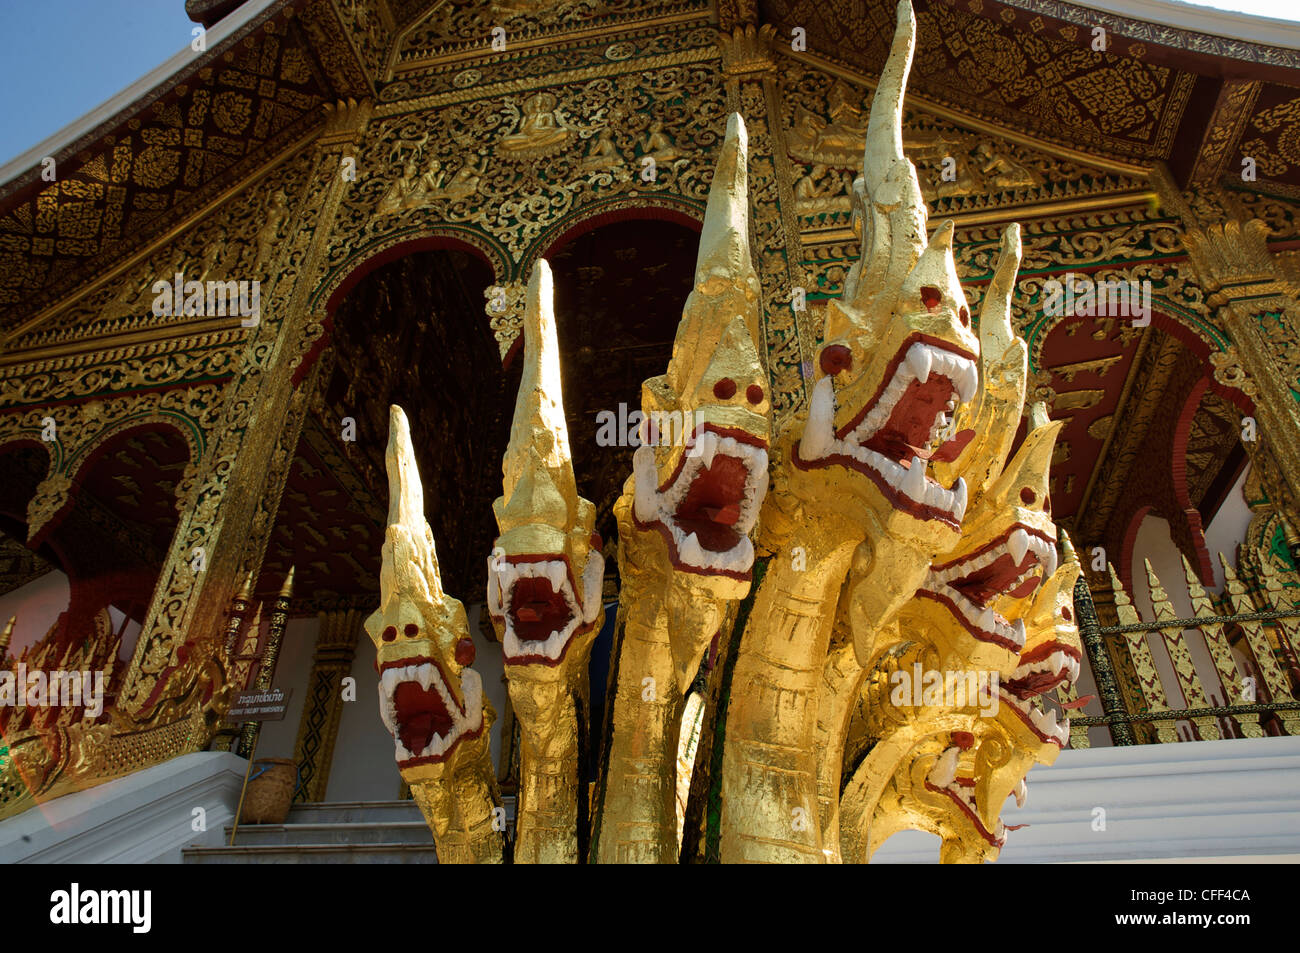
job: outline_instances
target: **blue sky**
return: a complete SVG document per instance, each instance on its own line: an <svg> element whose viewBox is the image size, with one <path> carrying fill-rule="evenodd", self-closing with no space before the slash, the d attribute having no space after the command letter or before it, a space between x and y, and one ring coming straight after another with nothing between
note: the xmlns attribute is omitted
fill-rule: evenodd
<svg viewBox="0 0 1300 953"><path fill-rule="evenodd" d="M0 0L0 141L0 166L89 112L190 44L192 24L184 12L184 0Z"/></svg>
<svg viewBox="0 0 1300 953"><path fill-rule="evenodd" d="M0 139L0 166L90 111L190 44L192 24L184 13L184 0L0 0ZM1297 19L1298 0L1203 0L1196 4L1291 20Z"/></svg>

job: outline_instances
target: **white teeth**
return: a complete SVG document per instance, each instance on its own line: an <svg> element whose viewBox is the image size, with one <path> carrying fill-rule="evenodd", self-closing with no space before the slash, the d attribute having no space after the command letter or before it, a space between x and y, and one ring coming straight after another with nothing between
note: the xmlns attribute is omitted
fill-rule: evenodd
<svg viewBox="0 0 1300 953"><path fill-rule="evenodd" d="M1055 546L1049 545L1046 550L1046 556L1044 574L1044 580L1054 574L1058 565L1058 554Z"/></svg>
<svg viewBox="0 0 1300 953"><path fill-rule="evenodd" d="M391 697L400 679L400 671L395 668L389 668L384 670L381 679L382 689L385 695Z"/></svg>
<svg viewBox="0 0 1300 953"><path fill-rule="evenodd" d="M655 518L657 510L657 477L653 447L643 445L635 451L633 459L635 479L634 500L634 507L637 518L643 522L649 522Z"/></svg>
<svg viewBox="0 0 1300 953"><path fill-rule="evenodd" d="M590 553L583 574L583 621L588 624L594 621L600 609L605 561L602 553L593 549Z"/></svg>
<svg viewBox="0 0 1300 953"><path fill-rule="evenodd" d="M979 617L978 624L980 628L987 632L996 632L996 616L993 610L989 607L984 607Z"/></svg>
<svg viewBox="0 0 1300 953"><path fill-rule="evenodd" d="M417 679L422 688L426 691L429 689L434 677L433 668L431 665L424 665L419 667L418 672Z"/></svg>
<svg viewBox="0 0 1300 953"><path fill-rule="evenodd" d="M1012 623L1012 627L1014 634L1013 641L1016 643L1017 647L1023 649L1026 641L1026 629L1024 619L1017 619Z"/></svg>
<svg viewBox="0 0 1300 953"><path fill-rule="evenodd" d="M1022 777L1018 783L1014 791L1015 800L1018 808L1023 808L1027 799L1027 786L1025 781Z"/></svg>
<svg viewBox="0 0 1300 953"><path fill-rule="evenodd" d="M978 372L973 361L958 357L955 368L955 375L952 379L961 401L965 403L974 397L978 388Z"/></svg>
<svg viewBox="0 0 1300 953"><path fill-rule="evenodd" d="M826 456L831 450L834 440L834 416L836 408L833 384L833 379L827 375L817 382L812 395L809 414L800 443L800 456L806 460L815 460Z"/></svg>
<svg viewBox="0 0 1300 953"><path fill-rule="evenodd" d="M1053 730L1057 727L1058 719L1057 713L1055 709L1049 709L1046 714L1046 721Z"/></svg>
<svg viewBox="0 0 1300 953"><path fill-rule="evenodd" d="M946 749L940 757L928 776L929 782L939 788L945 788L955 780L960 754L960 748L953 746Z"/></svg>
<svg viewBox="0 0 1300 953"><path fill-rule="evenodd" d="M1062 651L1058 651L1051 654L1048 659L1049 669L1053 674L1060 674L1066 667L1066 661L1067 657Z"/></svg>
<svg viewBox="0 0 1300 953"><path fill-rule="evenodd" d="M1030 549L1030 535L1022 528L1017 528L1010 536L1007 543L1008 549L1013 558L1015 566L1019 567Z"/></svg>
<svg viewBox="0 0 1300 953"><path fill-rule="evenodd" d="M925 464L919 457L914 456L903 480L902 491L918 502L924 502L926 485L925 470Z"/></svg>
<svg viewBox="0 0 1300 953"><path fill-rule="evenodd" d="M907 352L905 360L909 368L921 384L926 383L930 374L933 362L931 349L925 345L919 342L912 345Z"/></svg>
<svg viewBox="0 0 1300 953"><path fill-rule="evenodd" d="M698 565L704 561L703 549L695 533L690 533L678 547L678 554L681 559L693 565Z"/></svg>
<svg viewBox="0 0 1300 953"><path fill-rule="evenodd" d="M494 558L490 556L488 560L489 566L488 570L487 599L489 614L498 617L502 615L501 596L501 587L497 571L493 568Z"/></svg>
<svg viewBox="0 0 1300 953"><path fill-rule="evenodd" d="M695 451L700 458L705 469L711 467L719 446L718 435L710 431L703 431L696 440Z"/></svg>
<svg viewBox="0 0 1300 953"><path fill-rule="evenodd" d="M546 564L547 577L554 592L560 593L567 582L567 573L565 564L561 561L557 560L552 560Z"/></svg>
<svg viewBox="0 0 1300 953"><path fill-rule="evenodd" d="M960 523L964 518L967 502L967 487L963 478L959 477L951 490L954 500L952 513L956 518Z"/></svg>

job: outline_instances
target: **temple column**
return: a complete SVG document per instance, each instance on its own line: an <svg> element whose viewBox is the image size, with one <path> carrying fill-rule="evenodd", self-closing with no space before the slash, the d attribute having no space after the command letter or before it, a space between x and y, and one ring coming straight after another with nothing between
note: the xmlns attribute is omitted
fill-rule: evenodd
<svg viewBox="0 0 1300 953"><path fill-rule="evenodd" d="M350 674L365 614L358 608L319 613L319 630L294 755L299 767L301 783L296 800L307 802L323 801L326 795L332 759L343 707L342 680Z"/></svg>
<svg viewBox="0 0 1300 953"><path fill-rule="evenodd" d="M350 103L334 109L309 155L285 161L309 161L312 165L301 192L293 197L286 235L268 269L270 290L260 297L267 304L249 338L239 369L225 392L220 422L200 467L160 576L118 702L119 709L141 718L164 697L193 682L203 661L222 648L224 620L233 594L266 544L279 494L297 436L293 433L307 400L299 366L320 331L320 315L309 314L306 303L324 272L333 221L350 182L342 173L345 157L356 155L355 141L367 123L371 105ZM190 745L205 744L207 739L192 739Z"/></svg>
<svg viewBox="0 0 1300 953"><path fill-rule="evenodd" d="M1234 342L1227 351L1210 355L1216 381L1244 392L1255 401L1255 439L1242 438L1265 491L1287 523L1288 541L1294 545L1300 525L1300 290L1285 276L1267 247L1268 225L1241 213L1228 193L1218 189L1189 195L1178 191L1162 167L1152 176L1164 206L1181 217L1185 230L1183 238L1194 274L1205 291L1214 319Z"/></svg>

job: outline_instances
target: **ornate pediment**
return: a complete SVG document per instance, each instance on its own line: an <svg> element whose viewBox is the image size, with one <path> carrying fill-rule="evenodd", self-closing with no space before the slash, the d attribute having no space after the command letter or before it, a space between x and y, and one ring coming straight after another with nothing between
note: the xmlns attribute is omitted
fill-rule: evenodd
<svg viewBox="0 0 1300 953"><path fill-rule="evenodd" d="M1088 165L1053 148L1050 144L1027 145L1022 137L1001 136L983 124L957 122L914 106L904 114L904 150L916 167L921 189L933 215L953 216L996 209L1009 210L1079 198L1138 193L1146 186L1137 176L1106 167ZM863 150L867 111L872 96L868 89L812 67L789 63L783 65L782 105L788 155L792 162L795 209L805 229L819 230L849 225L850 187Z"/></svg>

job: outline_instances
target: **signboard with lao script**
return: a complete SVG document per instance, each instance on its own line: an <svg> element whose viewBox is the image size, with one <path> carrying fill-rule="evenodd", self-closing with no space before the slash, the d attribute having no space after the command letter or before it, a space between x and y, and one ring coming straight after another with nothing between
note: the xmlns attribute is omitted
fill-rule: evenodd
<svg viewBox="0 0 1300 953"><path fill-rule="evenodd" d="M226 716L226 721L231 724L254 721L282 720L285 716L292 691L274 688L261 691L252 691L237 693Z"/></svg>

